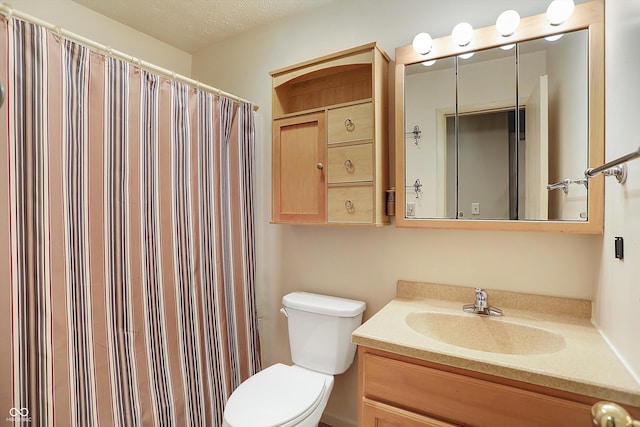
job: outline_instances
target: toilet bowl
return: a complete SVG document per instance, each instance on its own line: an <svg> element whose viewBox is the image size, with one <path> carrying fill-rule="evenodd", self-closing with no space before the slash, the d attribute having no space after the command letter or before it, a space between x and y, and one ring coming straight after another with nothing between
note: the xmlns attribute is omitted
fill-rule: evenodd
<svg viewBox="0 0 640 427"><path fill-rule="evenodd" d="M317 426L328 401L334 382L334 375L344 373L353 362L356 346L351 343L351 334L361 323L365 302L329 296L300 292L294 292L283 297L284 313L287 317L289 339L293 365L275 364L254 375L242 383L231 395L225 407L223 427L312 427Z"/></svg>
<svg viewBox="0 0 640 427"><path fill-rule="evenodd" d="M293 365L275 364L253 376L239 386L234 392L228 401L225 407L223 427L260 426L272 426L287 427L291 426L308 427L317 426L327 402L335 381L333 376L312 371Z"/></svg>

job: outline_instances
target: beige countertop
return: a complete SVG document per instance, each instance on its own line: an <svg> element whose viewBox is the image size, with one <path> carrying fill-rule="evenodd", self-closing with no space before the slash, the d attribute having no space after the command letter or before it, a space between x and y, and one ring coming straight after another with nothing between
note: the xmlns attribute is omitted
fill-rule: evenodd
<svg viewBox="0 0 640 427"><path fill-rule="evenodd" d="M622 363L590 321L591 305L589 301L531 295L489 290L489 303L502 309L505 316L496 318L464 313L461 308L461 304L474 302L474 288L399 281L397 297L368 320L353 333L352 340L356 344L442 364L577 393L619 403L640 407L640 385ZM426 312L445 315L476 316L480 322L504 322L527 326L560 335L565 342L548 353L536 354L507 354L482 351L450 344L430 337L411 328L407 323L408 316ZM453 326L446 334L470 334Z"/></svg>

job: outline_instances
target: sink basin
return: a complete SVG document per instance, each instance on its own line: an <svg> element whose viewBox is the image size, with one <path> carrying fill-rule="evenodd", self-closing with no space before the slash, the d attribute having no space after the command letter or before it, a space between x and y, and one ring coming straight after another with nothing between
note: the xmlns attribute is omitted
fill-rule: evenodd
<svg viewBox="0 0 640 427"><path fill-rule="evenodd" d="M565 346L565 340L561 335L539 328L507 322L501 319L477 315L436 313L430 312L415 312L409 314L406 319L407 325L415 331L430 338L449 344L470 349L494 353L521 355L532 355L553 353L562 350Z"/></svg>

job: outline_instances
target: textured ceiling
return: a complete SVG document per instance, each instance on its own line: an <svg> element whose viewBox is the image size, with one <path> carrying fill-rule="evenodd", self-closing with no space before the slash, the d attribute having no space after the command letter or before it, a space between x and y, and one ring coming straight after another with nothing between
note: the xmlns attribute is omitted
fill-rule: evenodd
<svg viewBox="0 0 640 427"><path fill-rule="evenodd" d="M128 26L187 52L192 53L208 45L265 23L331 2L332 0L72 0L75 2Z"/></svg>

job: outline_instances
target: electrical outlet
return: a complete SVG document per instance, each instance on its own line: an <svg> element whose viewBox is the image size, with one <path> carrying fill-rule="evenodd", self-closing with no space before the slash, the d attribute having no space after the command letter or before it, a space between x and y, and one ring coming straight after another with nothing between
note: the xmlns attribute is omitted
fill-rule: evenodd
<svg viewBox="0 0 640 427"><path fill-rule="evenodd" d="M406 216L409 217L414 217L415 215L415 202L408 202L407 205Z"/></svg>
<svg viewBox="0 0 640 427"><path fill-rule="evenodd" d="M480 203L478 202L476 202L471 204L471 211L472 215L480 215Z"/></svg>

